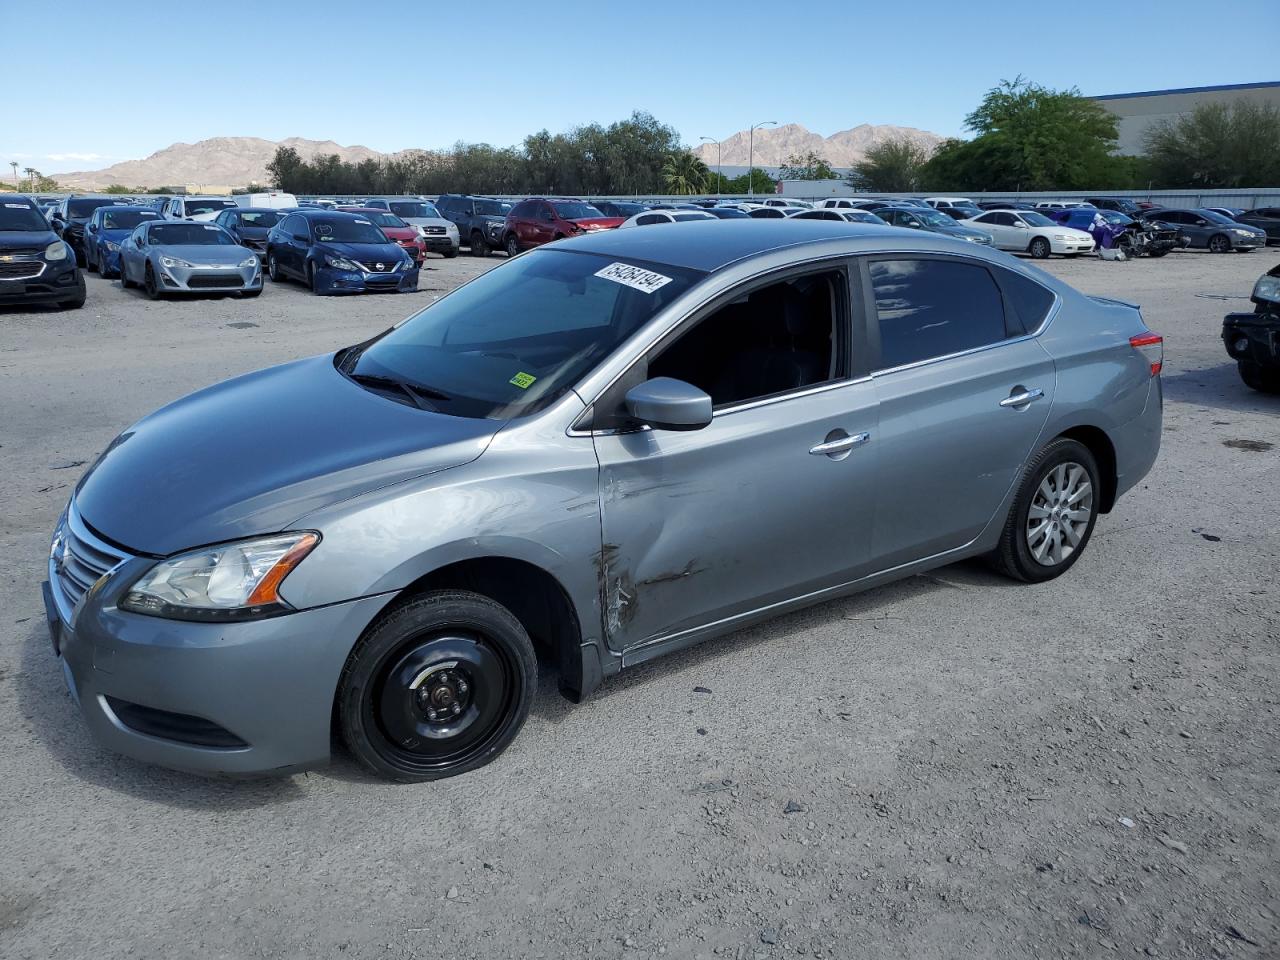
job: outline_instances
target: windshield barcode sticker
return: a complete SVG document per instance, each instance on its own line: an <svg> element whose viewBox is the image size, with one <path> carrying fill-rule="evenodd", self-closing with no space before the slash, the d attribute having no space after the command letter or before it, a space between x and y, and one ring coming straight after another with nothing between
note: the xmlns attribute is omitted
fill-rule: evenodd
<svg viewBox="0 0 1280 960"><path fill-rule="evenodd" d="M7 202L3 205L7 208L12 209L31 209L28 204L12 203Z"/></svg>
<svg viewBox="0 0 1280 960"><path fill-rule="evenodd" d="M671 282L672 278L658 273L620 262L616 262L596 272L595 276L610 280L650 294Z"/></svg>

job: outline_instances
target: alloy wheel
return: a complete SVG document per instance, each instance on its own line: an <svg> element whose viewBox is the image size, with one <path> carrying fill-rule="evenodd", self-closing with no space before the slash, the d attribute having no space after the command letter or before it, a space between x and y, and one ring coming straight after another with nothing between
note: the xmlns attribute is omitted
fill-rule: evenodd
<svg viewBox="0 0 1280 960"><path fill-rule="evenodd" d="M1047 567L1056 566L1068 560L1080 545L1092 519L1094 507L1093 489L1088 470L1077 462L1069 461L1057 465L1041 480L1029 506L1025 531L1027 547L1037 563Z"/></svg>
<svg viewBox="0 0 1280 960"><path fill-rule="evenodd" d="M1209 242L1209 248L1211 252L1218 253L1225 253L1230 251L1231 247L1229 239L1220 234L1212 236Z"/></svg>

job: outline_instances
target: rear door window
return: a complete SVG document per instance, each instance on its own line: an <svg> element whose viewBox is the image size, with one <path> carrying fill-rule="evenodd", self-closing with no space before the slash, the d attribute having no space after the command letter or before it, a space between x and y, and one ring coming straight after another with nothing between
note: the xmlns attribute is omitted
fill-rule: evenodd
<svg viewBox="0 0 1280 960"><path fill-rule="evenodd" d="M1003 341L1008 335L1002 293L987 267L970 262L939 258L905 257L874 259L868 265L877 314L880 348L878 369L882 370L953 354Z"/></svg>

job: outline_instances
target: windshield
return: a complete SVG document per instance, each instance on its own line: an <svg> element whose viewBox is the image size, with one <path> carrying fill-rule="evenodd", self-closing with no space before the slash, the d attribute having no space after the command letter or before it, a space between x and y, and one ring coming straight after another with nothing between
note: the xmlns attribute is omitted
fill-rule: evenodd
<svg viewBox="0 0 1280 960"><path fill-rule="evenodd" d="M393 214L385 212L371 212L361 216L365 216L375 224L380 227L404 228L409 226L406 222L399 217Z"/></svg>
<svg viewBox="0 0 1280 960"><path fill-rule="evenodd" d="M1134 222L1132 218L1123 213L1113 210L1099 210L1096 215L1101 217L1106 222L1112 224L1126 225Z"/></svg>
<svg viewBox="0 0 1280 960"><path fill-rule="evenodd" d="M371 221L360 216L355 216L350 219L316 219L311 222L317 242L384 244L388 241L384 234Z"/></svg>
<svg viewBox="0 0 1280 960"><path fill-rule="evenodd" d="M1196 215L1214 223L1235 225L1238 222L1224 215L1208 209L1201 209L1194 212Z"/></svg>
<svg viewBox="0 0 1280 960"><path fill-rule="evenodd" d="M1023 220L1031 226L1038 227L1053 226L1057 225L1052 219L1038 212L1025 212L1020 214Z"/></svg>
<svg viewBox="0 0 1280 960"><path fill-rule="evenodd" d="M936 211L912 210L911 212L927 223L933 226L948 227L953 227L955 222L952 218L945 214L940 213Z"/></svg>
<svg viewBox="0 0 1280 960"><path fill-rule="evenodd" d="M269 229L274 226L283 219L283 214L273 211L255 212L244 212L240 214L241 226Z"/></svg>
<svg viewBox="0 0 1280 960"><path fill-rule="evenodd" d="M0 207L0 231L18 231L45 232L49 230L49 226L41 213L34 207L25 203L4 202Z"/></svg>
<svg viewBox="0 0 1280 960"><path fill-rule="evenodd" d="M604 256L544 249L518 258L475 279L399 325L358 354L358 359L342 358L349 375L390 378L419 392L440 412L459 416L504 419L528 413L560 397L658 312L703 276L695 271L657 264L629 265Z"/></svg>
<svg viewBox="0 0 1280 960"><path fill-rule="evenodd" d="M103 219L103 228L107 230L132 230L144 221L158 219L158 214L151 210L130 209L104 212Z"/></svg>
<svg viewBox="0 0 1280 960"><path fill-rule="evenodd" d="M77 199L69 200L67 204L68 217L75 219L90 217L98 207L112 205L113 201L97 198L93 199Z"/></svg>
<svg viewBox="0 0 1280 960"><path fill-rule="evenodd" d="M391 212L402 218L440 218L439 212L433 204L420 201L391 201L389 205Z"/></svg>
<svg viewBox="0 0 1280 960"><path fill-rule="evenodd" d="M237 206L236 202L228 199L194 199L184 201L185 216L192 216L203 213L215 212Z"/></svg>
<svg viewBox="0 0 1280 960"><path fill-rule="evenodd" d="M161 222L151 226L148 233L149 241L152 245L235 245L235 241L220 227L210 224L182 222Z"/></svg>
<svg viewBox="0 0 1280 960"><path fill-rule="evenodd" d="M696 213L690 212L691 213L675 214L673 218L675 222L681 222L714 219L711 215L707 214Z"/></svg>
<svg viewBox="0 0 1280 960"><path fill-rule="evenodd" d="M605 216L597 208L589 204L581 202L559 202L551 204L557 215L562 219L570 220L574 219L597 218Z"/></svg>
<svg viewBox="0 0 1280 960"><path fill-rule="evenodd" d="M501 216L505 217L511 210L512 204L494 200L478 200L475 205L475 211L477 215L494 216Z"/></svg>

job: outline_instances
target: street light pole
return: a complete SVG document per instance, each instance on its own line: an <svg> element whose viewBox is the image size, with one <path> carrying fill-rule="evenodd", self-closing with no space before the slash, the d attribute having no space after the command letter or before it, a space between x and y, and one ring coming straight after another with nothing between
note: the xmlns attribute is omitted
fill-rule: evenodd
<svg viewBox="0 0 1280 960"><path fill-rule="evenodd" d="M754 196L754 179L752 174L753 168L753 147L754 129L768 125L776 125L777 121L766 121L752 125L749 129L749 161L748 168L749 196Z"/></svg>
<svg viewBox="0 0 1280 960"><path fill-rule="evenodd" d="M717 162L716 166L717 184L716 197L720 197L721 173L721 143L710 137L702 136L699 140L716 143L717 147Z"/></svg>

